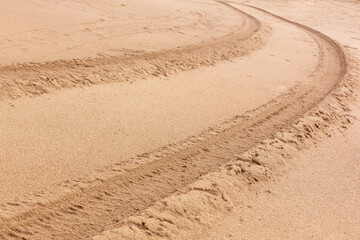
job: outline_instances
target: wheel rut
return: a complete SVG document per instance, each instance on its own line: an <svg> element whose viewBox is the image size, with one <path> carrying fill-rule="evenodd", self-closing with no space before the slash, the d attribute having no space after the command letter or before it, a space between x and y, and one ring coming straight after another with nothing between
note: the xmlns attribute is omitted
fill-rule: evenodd
<svg viewBox="0 0 360 240"><path fill-rule="evenodd" d="M153 76L167 76L174 73L191 70L204 66L210 66L220 61L224 61L234 59L241 56L247 55L261 48L265 43L269 30L262 26L260 22L243 12L239 12L243 18L243 24L236 30L219 38L195 45L184 46L179 48L146 53L138 52L133 52L126 55L105 57L67 60L61 60L39 63L32 63L16 64L5 66L0 66L0 100L9 100L25 97L32 97L53 92L57 90L88 86L99 84L126 82L131 82Z"/></svg>
<svg viewBox="0 0 360 240"><path fill-rule="evenodd" d="M308 83L299 87L242 117L235 118L228 129L215 131L208 137L192 144L187 148L177 152L171 153L128 171L100 180L94 185L78 189L57 200L39 204L24 212L10 217L0 218L0 239L87 239L108 229L114 228L120 225L122 220L142 211L150 206L155 202L177 192L203 175L213 171L237 155L242 153L263 140L268 138L291 124L324 99L327 95L333 91L346 74L347 68L347 60L342 48L334 41L321 33L308 27L272 14L261 9L253 8L259 14L265 14L281 20L300 28L314 38L319 47L320 55L319 65ZM236 5L222 3L236 10Z"/></svg>

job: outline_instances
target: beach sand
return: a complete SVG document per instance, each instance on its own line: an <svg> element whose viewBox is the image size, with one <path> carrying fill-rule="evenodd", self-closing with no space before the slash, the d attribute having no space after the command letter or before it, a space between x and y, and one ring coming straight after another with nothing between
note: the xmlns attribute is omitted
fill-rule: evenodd
<svg viewBox="0 0 360 240"><path fill-rule="evenodd" d="M359 104L357 100L360 65L360 3L356 1L303 1L263 0L245 1L172 0L101 1L5 0L0 2L0 127L0 239L356 239L360 237L359 189Z"/></svg>

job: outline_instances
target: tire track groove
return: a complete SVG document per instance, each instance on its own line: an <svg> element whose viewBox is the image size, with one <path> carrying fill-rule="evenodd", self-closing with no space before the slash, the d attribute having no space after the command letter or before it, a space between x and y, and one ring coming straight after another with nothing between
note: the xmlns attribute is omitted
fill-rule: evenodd
<svg viewBox="0 0 360 240"><path fill-rule="evenodd" d="M187 71L204 66L210 66L220 61L225 61L249 54L261 48L265 43L270 30L262 26L260 22L244 13L239 12L244 18L244 23L239 29L220 38L199 44L181 47L174 49L139 54L135 53L128 56L119 56L66 60L59 60L50 62L17 64L5 66L0 66L0 100L16 99L23 97L32 97L52 92L66 88L73 88L100 84L124 82L132 82L141 79L145 79L152 76L167 76L176 72Z"/></svg>
<svg viewBox="0 0 360 240"><path fill-rule="evenodd" d="M301 28L312 36L318 44L321 52L319 66L312 79L308 84L299 87L288 94L277 99L244 118L232 127L191 146L187 149L181 151L153 161L123 174L116 175L103 181L97 185L74 192L56 201L46 203L20 215L2 220L0 227L0 235L5 239L11 238L24 239L87 239L107 229L111 229L121 225L121 221L149 207L155 202L181 190L185 186L193 182L201 176L215 170L234 156L240 154L288 126L325 98L335 88L345 75L347 67L346 57L339 45L328 37L310 28L284 19L288 23L293 24ZM25 228L27 230L19 233L13 229Z"/></svg>

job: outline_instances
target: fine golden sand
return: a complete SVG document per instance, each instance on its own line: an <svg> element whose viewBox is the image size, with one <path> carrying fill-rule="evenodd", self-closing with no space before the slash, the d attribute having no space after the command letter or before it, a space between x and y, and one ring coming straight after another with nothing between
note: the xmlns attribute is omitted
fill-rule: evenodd
<svg viewBox="0 0 360 240"><path fill-rule="evenodd" d="M0 8L0 239L356 239L360 238L360 178L360 105L357 99L360 67L360 1L271 0L231 1L191 0L89 0L85 1L71 0L1 0Z"/></svg>

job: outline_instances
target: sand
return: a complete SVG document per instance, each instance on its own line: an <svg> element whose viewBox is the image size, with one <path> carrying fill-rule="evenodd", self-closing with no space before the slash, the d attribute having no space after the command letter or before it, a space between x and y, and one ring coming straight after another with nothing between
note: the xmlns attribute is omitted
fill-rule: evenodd
<svg viewBox="0 0 360 240"><path fill-rule="evenodd" d="M1 188L5 193L1 195L0 200L3 203L20 196L24 191L31 192L41 191L51 184L81 177L94 171L115 164L121 164L134 156L153 151L165 145L174 144L192 135L197 135L211 127L215 126L257 107L284 93L290 88L305 82L316 66L317 60L313 55L317 54L316 43L304 33L291 28L287 31L288 37L297 35L301 40L297 42L282 40L285 36L279 29L289 29L288 25L284 24L273 30L273 36L267 41L274 46L264 48L248 57L229 63L222 63L210 68L203 68L173 75L159 79L154 77L128 84L119 84L103 85L82 89L66 90L30 99L17 100L1 107L0 127L3 133L0 139L0 151L3 158L13 160L1 162L0 168L9 173L1 176ZM289 73L299 77L289 79L281 71L265 78L267 71L261 71L258 66L266 65L272 69L288 68ZM275 53L287 48L286 53L278 54L276 61L272 61ZM303 48L302 54L296 54L295 43ZM257 86L261 81L261 87Z"/></svg>
<svg viewBox="0 0 360 240"><path fill-rule="evenodd" d="M240 206L235 208L231 214L212 227L210 231L201 239L357 239L360 235L360 211L358 207L360 203L359 178L360 164L359 149L360 124L357 122L344 133L338 133L325 141L321 142L301 153L291 163L291 169L274 183L268 183L254 188L248 193L241 196L242 202ZM356 112L360 113L358 106Z"/></svg>
<svg viewBox="0 0 360 240"><path fill-rule="evenodd" d="M358 206L360 197L358 189L359 151L359 107L356 99L359 79L360 4L355 1L242 1L223 2L199 0L137 1L37 1L18 0L0 2L0 49L2 56L0 63L0 141L0 239L357 239L360 235Z"/></svg>
<svg viewBox="0 0 360 240"><path fill-rule="evenodd" d="M274 183L269 183L256 187L242 197L243 202L233 213L210 231L203 239L357 239L360 235L360 213L358 207L360 203L359 180L360 161L359 156L359 132L360 126L357 120L351 127L336 133L330 138L319 142L302 152L291 161L290 169ZM262 2L256 4L303 23L311 25L342 43L353 55L360 56L359 24L348 24L348 21L359 19L359 15L355 12L360 6L356 1L341 2L333 1L329 2L325 1L314 2L308 1L302 3L294 1L289 3L279 2L275 5ZM355 117L359 118L359 103L354 103L352 113Z"/></svg>
<svg viewBox="0 0 360 240"><path fill-rule="evenodd" d="M222 6L211 2L195 1L191 2L174 0L168 1L152 1L148 0L132 1L105 0L100 2L95 0L85 1L53 1L43 0L35 2L28 0L3 0L0 4L1 15L0 20L1 24L0 29L1 35L0 49L2 53L0 65L7 65L11 63L52 61L61 59L85 58L90 57L115 56L174 48L187 45L195 44L221 37L233 31L242 24L242 19L238 14L228 11Z"/></svg>

